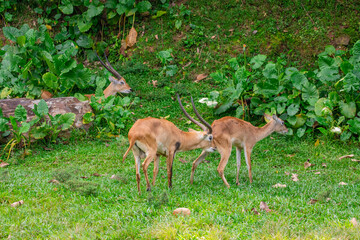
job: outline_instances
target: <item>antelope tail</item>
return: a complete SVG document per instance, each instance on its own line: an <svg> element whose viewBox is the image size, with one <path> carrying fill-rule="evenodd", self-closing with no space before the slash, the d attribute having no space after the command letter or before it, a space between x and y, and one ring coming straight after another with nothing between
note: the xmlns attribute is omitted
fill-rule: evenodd
<svg viewBox="0 0 360 240"><path fill-rule="evenodd" d="M123 160L122 162L123 164L125 160L130 150L131 150L135 143L135 141L133 141L129 143L129 147L123 156Z"/></svg>

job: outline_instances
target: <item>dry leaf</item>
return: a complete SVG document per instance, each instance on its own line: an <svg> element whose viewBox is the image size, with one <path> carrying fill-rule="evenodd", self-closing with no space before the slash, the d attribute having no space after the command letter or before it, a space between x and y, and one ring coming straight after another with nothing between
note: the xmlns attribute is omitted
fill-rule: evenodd
<svg viewBox="0 0 360 240"><path fill-rule="evenodd" d="M358 223L356 219L357 218L353 218L349 221L352 223L354 227L358 225Z"/></svg>
<svg viewBox="0 0 360 240"><path fill-rule="evenodd" d="M285 184L278 183L272 186L274 188L285 188L286 186L286 184Z"/></svg>
<svg viewBox="0 0 360 240"><path fill-rule="evenodd" d="M152 80L152 84L155 89L157 86L157 82L159 81L155 80Z"/></svg>
<svg viewBox="0 0 360 240"><path fill-rule="evenodd" d="M350 158L354 157L354 154L349 154L351 155L346 155L339 157L339 161L340 160L344 158Z"/></svg>
<svg viewBox="0 0 360 240"><path fill-rule="evenodd" d="M261 201L260 206L260 210L262 210L267 212L271 212L273 210L269 209L269 208L265 202L263 201Z"/></svg>
<svg viewBox="0 0 360 240"><path fill-rule="evenodd" d="M216 35L215 35L211 37L211 39L215 39Z"/></svg>
<svg viewBox="0 0 360 240"><path fill-rule="evenodd" d="M197 76L195 82L198 82L204 79L209 75L205 74L200 74L198 75Z"/></svg>
<svg viewBox="0 0 360 240"><path fill-rule="evenodd" d="M315 199L311 199L309 203L311 204L315 204L318 200Z"/></svg>
<svg viewBox="0 0 360 240"><path fill-rule="evenodd" d="M111 145L107 143L106 142L105 146L108 147Z"/></svg>
<svg viewBox="0 0 360 240"><path fill-rule="evenodd" d="M256 215L260 215L260 213L254 208L252 208L251 211Z"/></svg>
<svg viewBox="0 0 360 240"><path fill-rule="evenodd" d="M318 138L314 145L315 147L318 146L320 142Z"/></svg>
<svg viewBox="0 0 360 240"><path fill-rule="evenodd" d="M85 176L80 176L80 178L87 179L89 177Z"/></svg>
<svg viewBox="0 0 360 240"><path fill-rule="evenodd" d="M60 182L58 180L54 179L50 180L49 179L48 183L60 184Z"/></svg>
<svg viewBox="0 0 360 240"><path fill-rule="evenodd" d="M321 172L316 172L313 174L321 174Z"/></svg>
<svg viewBox="0 0 360 240"><path fill-rule="evenodd" d="M192 64L192 61L189 62L182 67L182 69L184 69Z"/></svg>
<svg viewBox="0 0 360 240"><path fill-rule="evenodd" d="M271 141L272 140L276 139L274 137L270 137Z"/></svg>
<svg viewBox="0 0 360 240"><path fill-rule="evenodd" d="M191 213L190 209L186 208L178 208L173 211L173 215L181 215L186 216L191 214Z"/></svg>
<svg viewBox="0 0 360 240"><path fill-rule="evenodd" d="M53 94L46 90L41 90L41 98L44 99L48 99L52 98Z"/></svg>
<svg viewBox="0 0 360 240"><path fill-rule="evenodd" d="M342 182L340 182L339 185L348 185L348 183Z"/></svg>
<svg viewBox="0 0 360 240"><path fill-rule="evenodd" d="M158 41L158 35L155 35L155 37Z"/></svg>
<svg viewBox="0 0 360 240"><path fill-rule="evenodd" d="M306 169L307 168L315 165L316 164L312 164L309 162L309 158L304 164L304 168Z"/></svg>
<svg viewBox="0 0 360 240"><path fill-rule="evenodd" d="M296 155L294 154L289 154L285 156L289 157L294 157Z"/></svg>
<svg viewBox="0 0 360 240"><path fill-rule="evenodd" d="M291 174L289 172L285 172L285 175L289 176Z"/></svg>
<svg viewBox="0 0 360 240"><path fill-rule="evenodd" d="M52 148L44 147L42 148L46 151L52 151L54 149Z"/></svg>
<svg viewBox="0 0 360 240"><path fill-rule="evenodd" d="M126 45L127 47L131 47L135 45L137 38L137 32L134 27L132 27L129 32L128 36L126 38Z"/></svg>
<svg viewBox="0 0 360 240"><path fill-rule="evenodd" d="M296 182L299 181L298 176L298 175L299 174L292 174L291 178L293 182L294 181Z"/></svg>
<svg viewBox="0 0 360 240"><path fill-rule="evenodd" d="M98 173L94 173L93 176L100 177L98 176L102 176Z"/></svg>
<svg viewBox="0 0 360 240"><path fill-rule="evenodd" d="M25 201L21 200L20 201L12 203L11 205L12 207L16 207L20 206L24 204L24 202Z"/></svg>
<svg viewBox="0 0 360 240"><path fill-rule="evenodd" d="M356 162L360 162L360 160L355 159L351 159L351 161Z"/></svg>
<svg viewBox="0 0 360 240"><path fill-rule="evenodd" d="M9 165L9 163L3 162L1 162L0 165L1 168L5 167Z"/></svg>
<svg viewBox="0 0 360 240"><path fill-rule="evenodd" d="M326 163L322 163L322 167L327 167Z"/></svg>
<svg viewBox="0 0 360 240"><path fill-rule="evenodd" d="M252 33L255 35L258 31L256 30L255 29Z"/></svg>

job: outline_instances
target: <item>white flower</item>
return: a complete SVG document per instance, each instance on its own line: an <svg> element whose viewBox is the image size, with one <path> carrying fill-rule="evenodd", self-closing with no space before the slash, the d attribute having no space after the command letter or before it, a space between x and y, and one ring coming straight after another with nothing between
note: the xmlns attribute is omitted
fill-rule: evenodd
<svg viewBox="0 0 360 240"><path fill-rule="evenodd" d="M341 128L339 127L333 127L331 130L331 132L338 134L342 133L341 132Z"/></svg>
<svg viewBox="0 0 360 240"><path fill-rule="evenodd" d="M206 103L208 107L214 107L219 103L216 101L211 101L207 98L203 98L198 101L201 103Z"/></svg>

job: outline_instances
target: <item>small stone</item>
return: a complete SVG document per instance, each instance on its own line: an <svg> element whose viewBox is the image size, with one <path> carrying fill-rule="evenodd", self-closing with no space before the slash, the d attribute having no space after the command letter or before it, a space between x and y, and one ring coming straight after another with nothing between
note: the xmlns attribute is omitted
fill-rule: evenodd
<svg viewBox="0 0 360 240"><path fill-rule="evenodd" d="M173 215L178 215L189 216L191 213L190 209L186 208L178 208L173 211Z"/></svg>

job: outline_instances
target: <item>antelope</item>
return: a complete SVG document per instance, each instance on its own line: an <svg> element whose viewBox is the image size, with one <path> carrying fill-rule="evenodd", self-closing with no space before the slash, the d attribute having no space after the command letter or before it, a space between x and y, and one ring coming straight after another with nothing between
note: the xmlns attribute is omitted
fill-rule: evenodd
<svg viewBox="0 0 360 240"><path fill-rule="evenodd" d="M250 182L251 184L253 180L251 170L251 153L255 144L269 135L274 132L283 133L283 134L288 132L288 130L284 124L284 122L275 115L271 116L265 114L264 116L270 121L264 126L259 128L254 126L250 123L234 117L224 117L214 121L212 125L213 133L213 144L221 155L221 159L219 164L217 170L225 185L229 188L231 188L224 175L224 170L231 154L232 146L236 146L237 173L236 180L236 184L239 185L239 173L241 162L241 149L243 149L248 170ZM209 154L204 150L193 163L190 182L193 183L195 169L205 158Z"/></svg>
<svg viewBox="0 0 360 240"><path fill-rule="evenodd" d="M112 76L109 77L109 81L111 82L108 86L103 92L105 98L106 98L112 95L116 95L116 93L129 93L132 91L131 87L127 84L125 80L111 65L107 58L105 52L104 54L107 64L104 63L96 53L97 56L100 62L108 71L114 75L114 77ZM92 96L95 96L95 94L88 94L84 95L86 97L90 100Z"/></svg>
<svg viewBox="0 0 360 240"><path fill-rule="evenodd" d="M128 132L129 146L123 157L123 163L131 148L135 159L136 171L137 188L140 195L140 161L143 157L145 159L141 166L142 166L147 186L147 191L151 191L147 170L150 163L154 160L153 180L152 185L155 185L155 181L159 170L159 156L162 155L167 157L167 165L168 187L172 188L172 170L174 157L177 152L187 151L199 148L203 149L204 152L212 152L216 150L211 146L213 137L211 125L204 120L199 114L196 109L192 97L191 100L194 112L202 123L199 122L191 117L184 108L178 94L177 99L181 109L187 118L202 129L202 131L196 131L189 128L189 132L185 132L176 127L173 123L167 120L149 117L137 120Z"/></svg>

